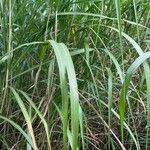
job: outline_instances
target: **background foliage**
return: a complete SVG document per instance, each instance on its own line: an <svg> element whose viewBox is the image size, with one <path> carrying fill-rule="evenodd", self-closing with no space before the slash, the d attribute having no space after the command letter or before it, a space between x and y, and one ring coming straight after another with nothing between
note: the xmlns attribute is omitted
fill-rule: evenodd
<svg viewBox="0 0 150 150"><path fill-rule="evenodd" d="M45 0L0 0L0 149L53 149L81 149L85 150L124 149L149 149L150 99L150 77L149 60L150 54L149 50L150 38L150 0Z"/></svg>

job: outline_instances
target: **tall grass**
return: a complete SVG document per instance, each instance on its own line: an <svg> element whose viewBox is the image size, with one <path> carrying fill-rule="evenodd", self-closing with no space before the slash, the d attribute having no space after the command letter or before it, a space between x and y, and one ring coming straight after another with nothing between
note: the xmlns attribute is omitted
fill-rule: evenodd
<svg viewBox="0 0 150 150"><path fill-rule="evenodd" d="M45 1L39 0L34 1L28 0L0 0L0 100L0 149L41 149L48 150L63 149L82 150L121 149L134 149L141 150L150 148L149 142L150 110L150 71L149 62L150 54L149 50L150 38L150 4L149 0L106 0L49 0Z"/></svg>

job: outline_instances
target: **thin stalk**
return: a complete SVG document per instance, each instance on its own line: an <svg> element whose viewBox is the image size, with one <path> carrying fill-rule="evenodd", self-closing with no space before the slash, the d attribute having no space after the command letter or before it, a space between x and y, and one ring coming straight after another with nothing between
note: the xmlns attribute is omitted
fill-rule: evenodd
<svg viewBox="0 0 150 150"><path fill-rule="evenodd" d="M109 106L108 111L108 125L110 130L111 128L111 121L112 119L111 118L112 114L111 116L112 102L112 74L110 69L108 69L108 108ZM109 129L108 138L108 149L111 150L111 133Z"/></svg>
<svg viewBox="0 0 150 150"><path fill-rule="evenodd" d="M9 15L9 21L8 26L9 24L8 28L9 26L8 31L8 48L7 52L9 56L9 58L7 62L6 76L5 81L5 85L4 92L3 96L2 101L0 112L0 114L3 110L4 105L8 89L8 85L9 75L10 67L9 69L10 65L11 52L12 46L12 9L11 0L9 0L9 5L8 3L9 7L9 13L8 11Z"/></svg>
<svg viewBox="0 0 150 150"><path fill-rule="evenodd" d="M133 1L134 10L136 25L137 23L136 27L137 31L138 43L140 42L139 32L138 19L137 9L136 5L136 1L134 0Z"/></svg>

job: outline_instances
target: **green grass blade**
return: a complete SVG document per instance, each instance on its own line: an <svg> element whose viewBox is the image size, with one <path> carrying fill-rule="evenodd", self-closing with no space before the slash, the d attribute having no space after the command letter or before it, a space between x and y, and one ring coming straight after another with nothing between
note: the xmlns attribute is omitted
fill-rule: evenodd
<svg viewBox="0 0 150 150"><path fill-rule="evenodd" d="M82 142L82 149L85 150L85 146L84 133L83 131L85 130L83 129L84 125L83 114L81 107L79 107L79 118L80 130Z"/></svg>
<svg viewBox="0 0 150 150"><path fill-rule="evenodd" d="M60 85L64 88L61 90L66 90L61 93L63 94L64 92L64 98L63 100L65 104L63 108L64 108L65 116L63 116L63 118L67 118L68 107L68 103L67 99L68 99L67 93L67 88L65 75L65 71L64 64L66 68L67 77L68 75L69 85L70 93L71 111L71 126L72 142L72 146L73 150L76 150L78 146L78 141L79 123L79 99L77 83L76 76L75 72L74 67L71 56L66 46L62 43L59 44L53 41L49 41L53 47L54 49L57 60L59 67L60 71L60 75L61 79L63 76L62 82L63 80L63 84ZM66 128L65 131L66 133Z"/></svg>
<svg viewBox="0 0 150 150"><path fill-rule="evenodd" d="M30 133L33 143L34 147L35 150L38 150L35 138L34 133L32 126L31 120L29 115L23 102L19 95L15 90L15 89L11 87L10 90L11 88L12 93L13 93L16 100L23 114L27 124L29 133Z"/></svg>
<svg viewBox="0 0 150 150"><path fill-rule="evenodd" d="M29 135L28 137L28 134L24 132L24 131L18 124L11 120L1 115L0 114L0 119L1 119L8 122L20 132L25 138L30 145L34 148L34 145L30 137Z"/></svg>
<svg viewBox="0 0 150 150"><path fill-rule="evenodd" d="M111 127L111 120L112 114L111 116L112 102L112 73L110 69L108 69L108 108L109 106L108 111L108 125L110 129ZM110 150L111 140L111 135L109 131L108 135L109 133L108 137L109 145L108 144L109 150Z"/></svg>
<svg viewBox="0 0 150 150"><path fill-rule="evenodd" d="M67 84L66 71L66 64L65 64L66 62L64 61L65 57L63 57L63 50L61 46L60 48L60 45L54 41L50 40L52 41L49 41L53 48L56 56L57 62L59 68L60 82L61 89L62 101L62 108L63 124L63 139L64 149L67 149L67 134L68 118L68 88Z"/></svg>
<svg viewBox="0 0 150 150"><path fill-rule="evenodd" d="M72 142L73 150L76 150L78 146L78 140L79 124L79 100L78 89L76 77L74 66L72 60L72 59L69 52L67 48L64 44L60 44L60 45L64 51L64 56L63 54L66 63L66 67L69 83L70 94L71 106L71 128L72 138Z"/></svg>
<svg viewBox="0 0 150 150"><path fill-rule="evenodd" d="M137 1L133 0L133 4L134 8L135 19L137 26L136 25L137 32L138 42L140 42L139 29L138 22L138 18L137 9L136 2Z"/></svg>
<svg viewBox="0 0 150 150"><path fill-rule="evenodd" d="M121 81L122 84L123 82L123 73L117 60L113 54L109 51L101 37L91 28L90 28L92 32L96 35L101 42L105 49L102 49L110 58L113 62L116 68L116 69Z"/></svg>
<svg viewBox="0 0 150 150"><path fill-rule="evenodd" d="M120 106L119 104L120 115L121 129L121 133L123 139L124 137L123 124L125 112L125 101L126 97L130 82L132 75L137 69L140 65L144 63L144 61L150 57L150 52L146 52L148 53L145 53L139 56L133 63L129 68L127 71L124 82L121 92L120 99Z"/></svg>
<svg viewBox="0 0 150 150"><path fill-rule="evenodd" d="M148 109L147 121L148 127L150 124L150 68L147 62L145 62L143 63L144 69L144 71L146 79L147 91L147 111ZM141 55L143 54L143 50L141 48L137 43L138 42L134 42L136 41L128 35L126 33L122 32L123 37L127 39L132 45L140 56ZM119 32L118 29L117 29L113 27L107 26L109 28L114 30L115 31ZM122 123L122 128L123 128L123 124ZM121 128L122 132L123 132L123 129L122 130Z"/></svg>
<svg viewBox="0 0 150 150"><path fill-rule="evenodd" d="M23 96L24 96L34 109L40 118L44 126L47 138L48 144L48 146L49 150L51 150L50 137L50 136L49 132L50 134L49 130L48 125L45 119L39 110L29 96L24 92L19 90Z"/></svg>
<svg viewBox="0 0 150 150"><path fill-rule="evenodd" d="M119 37L120 47L121 53L122 63L123 65L124 55L123 51L122 38L122 33L121 35L122 31L122 27L121 16L121 0L115 0L116 11L117 15L117 19L119 32ZM124 71L124 64L123 66L123 73Z"/></svg>

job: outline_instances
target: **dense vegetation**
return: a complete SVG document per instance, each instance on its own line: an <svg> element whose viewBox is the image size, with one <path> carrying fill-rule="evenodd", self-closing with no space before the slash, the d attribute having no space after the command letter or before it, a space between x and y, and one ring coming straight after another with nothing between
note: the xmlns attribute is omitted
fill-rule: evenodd
<svg viewBox="0 0 150 150"><path fill-rule="evenodd" d="M0 0L0 149L29 150L33 149L50 150L59 150L63 149L82 150L119 150L117 149L137 150L150 149L150 133L149 129L150 125L150 71L149 60L150 54L149 50L150 38L150 0L49 0L45 1L41 0Z"/></svg>

